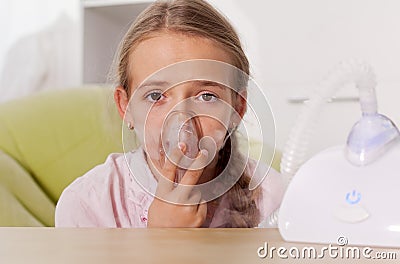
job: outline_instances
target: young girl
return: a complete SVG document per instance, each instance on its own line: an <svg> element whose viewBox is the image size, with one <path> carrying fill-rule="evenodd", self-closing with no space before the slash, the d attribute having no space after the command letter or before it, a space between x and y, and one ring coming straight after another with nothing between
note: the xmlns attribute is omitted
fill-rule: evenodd
<svg viewBox="0 0 400 264"><path fill-rule="evenodd" d="M208 151L199 151L190 167L198 165L195 169L187 169L178 185L174 183L179 168L173 160L180 160L188 151L188 147L184 142L174 146L165 162L160 162L158 150L160 143L161 128L169 112L182 101L190 99L198 109L207 109L224 116L224 108L219 108L222 102L232 107L238 114L240 120L246 112L246 91L245 87L236 93L230 89L212 82L193 81L180 84L168 90L160 88L159 84L143 85L144 81L154 73L171 65L192 60L199 60L220 62L224 65L231 65L249 75L249 64L237 35L229 22L210 5L202 0L175 0L171 1L157 1L144 11L132 25L122 41L116 67L118 84L115 90L114 97L119 112L130 130L134 130L142 145L136 150L125 154L111 154L103 164L96 167L67 187L62 194L56 207L56 227L255 227L279 206L283 192L280 176L275 170L259 165L256 170L256 161L250 160L246 161L244 170L240 170L237 165L245 160L237 149L235 134L212 118L201 116L197 118L203 136L214 138L218 154L210 158ZM197 184L210 183L223 171L236 180L233 186L210 201L205 201L204 194L194 189ZM248 186L252 175L258 176L269 173L260 186L253 190ZM230 158L235 165L228 167ZM234 130L238 123L231 122ZM214 131L223 131L222 136Z"/></svg>

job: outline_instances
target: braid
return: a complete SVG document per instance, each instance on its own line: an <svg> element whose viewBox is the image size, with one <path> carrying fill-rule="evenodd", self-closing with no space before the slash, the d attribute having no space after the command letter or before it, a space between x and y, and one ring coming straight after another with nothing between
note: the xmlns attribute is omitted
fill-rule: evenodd
<svg viewBox="0 0 400 264"><path fill-rule="evenodd" d="M229 191L223 195L228 199L229 206L226 209L228 213L228 219L226 219L227 223L226 227L256 227L260 220L260 213L255 202L260 197L260 192L258 188L254 190L249 190L250 177L245 169L239 179ZM233 159L232 165L227 168L229 175L233 175L237 174L244 164L243 163L246 159L239 153L234 133L227 140L226 144L224 146L219 152L219 159L217 165L217 176L221 173L228 164L229 159Z"/></svg>

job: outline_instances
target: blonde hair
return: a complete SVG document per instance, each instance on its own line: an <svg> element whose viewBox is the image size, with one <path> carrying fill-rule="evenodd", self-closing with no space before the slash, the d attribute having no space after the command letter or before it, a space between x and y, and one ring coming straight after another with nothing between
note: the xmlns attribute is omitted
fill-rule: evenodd
<svg viewBox="0 0 400 264"><path fill-rule="evenodd" d="M158 1L152 4L140 14L131 26L125 35L120 45L118 54L114 63L115 78L115 85L123 87L129 95L132 82L129 75L130 64L135 62L130 61L130 55L132 51L140 42L152 36L152 34L160 32L176 32L190 36L203 37L212 40L219 45L231 56L234 66L249 75L249 62L242 48L240 40L237 33L225 17L220 14L216 9L206 2L202 0L173 0L171 1ZM248 187L250 179L247 175L243 174L235 185L225 194L229 201L229 217L227 226L232 227L253 227L257 225L259 221L259 214L254 201L260 196L258 191L250 191ZM236 150L235 137L231 135L227 143L219 152L219 160L217 166L217 173L221 172L228 162L230 156L237 160L244 160ZM232 173L238 170L233 167L228 170Z"/></svg>
<svg viewBox="0 0 400 264"><path fill-rule="evenodd" d="M223 47L231 56L233 60L233 65L249 75L249 62L241 46L240 40L237 34L226 18L214 9L211 5L204 1L200 0L175 0L171 1L158 1L152 4L140 14L131 26L125 35L120 45L119 50L115 64L116 71L115 78L116 83L129 92L131 82L130 81L128 72L130 63L135 63L129 60L131 52L140 42L147 38L151 37L151 34L165 30L189 35L205 37L212 40Z"/></svg>

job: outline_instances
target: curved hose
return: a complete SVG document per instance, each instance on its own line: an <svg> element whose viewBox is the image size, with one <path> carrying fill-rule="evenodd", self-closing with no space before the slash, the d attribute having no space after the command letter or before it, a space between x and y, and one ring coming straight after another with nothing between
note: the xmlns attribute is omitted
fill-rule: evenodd
<svg viewBox="0 0 400 264"><path fill-rule="evenodd" d="M361 109L363 113L370 113L372 114L377 112L377 103L375 91L376 84L375 75L371 67L367 64L352 60L348 62L342 62L324 79L305 105L295 123L291 131L287 142L284 148L283 154L280 166L282 174L288 184L301 165L306 161L310 142L314 134L318 116L323 105L335 95L338 89L353 81L359 90Z"/></svg>
<svg viewBox="0 0 400 264"><path fill-rule="evenodd" d="M363 113L370 113L372 114L377 112L377 103L375 91L376 84L375 75L371 67L367 64L352 60L350 61L341 63L328 74L327 78L323 79L308 101L305 104L291 131L287 142L284 148L280 167L286 188L299 168L307 159L310 142L315 133L317 122L321 108L327 102L334 96L338 89L351 82L353 82L359 90L361 109ZM275 210L260 226L269 227L277 227L279 209Z"/></svg>

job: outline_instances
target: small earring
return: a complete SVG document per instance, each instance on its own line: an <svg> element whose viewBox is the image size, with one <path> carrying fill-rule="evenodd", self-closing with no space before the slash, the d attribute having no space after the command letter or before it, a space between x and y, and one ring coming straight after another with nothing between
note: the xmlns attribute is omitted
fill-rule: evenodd
<svg viewBox="0 0 400 264"><path fill-rule="evenodd" d="M232 122L231 131L233 131L237 128L237 124L234 122Z"/></svg>
<svg viewBox="0 0 400 264"><path fill-rule="evenodd" d="M128 121L127 126L129 130L133 130L134 128L134 127L130 121L129 123Z"/></svg>

